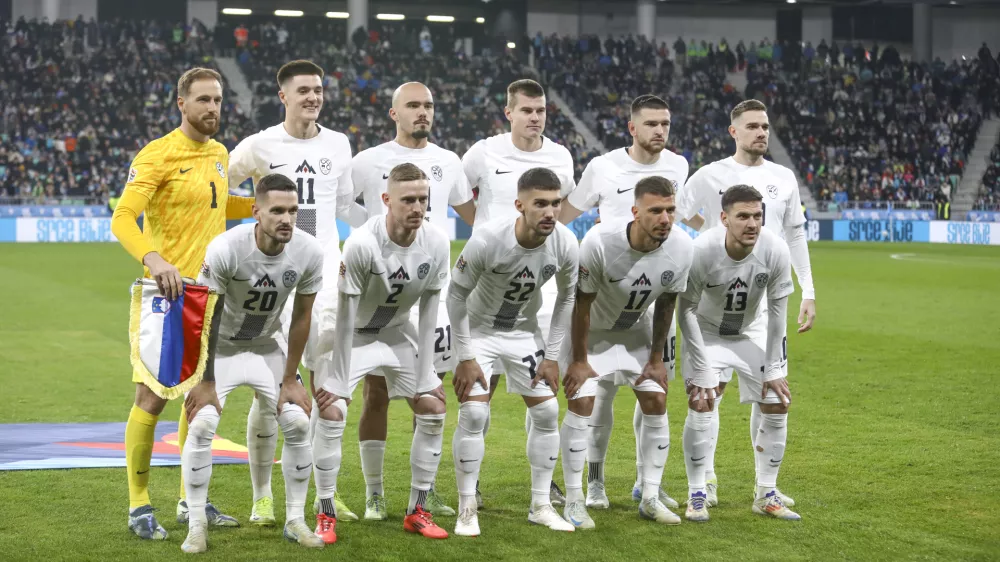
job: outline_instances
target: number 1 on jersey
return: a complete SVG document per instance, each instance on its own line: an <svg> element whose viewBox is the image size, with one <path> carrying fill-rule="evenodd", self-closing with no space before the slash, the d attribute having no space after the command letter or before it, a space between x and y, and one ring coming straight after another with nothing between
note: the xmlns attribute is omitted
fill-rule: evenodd
<svg viewBox="0 0 1000 562"><path fill-rule="evenodd" d="M314 178L308 178L305 182L303 177L297 178L298 204L315 204L314 193ZM303 199L304 189L307 189L307 197Z"/></svg>

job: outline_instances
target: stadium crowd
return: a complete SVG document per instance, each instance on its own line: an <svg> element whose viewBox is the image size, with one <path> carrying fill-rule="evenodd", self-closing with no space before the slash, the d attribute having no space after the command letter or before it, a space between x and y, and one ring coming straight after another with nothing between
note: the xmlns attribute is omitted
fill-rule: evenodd
<svg viewBox="0 0 1000 562"><path fill-rule="evenodd" d="M978 198L973 208L976 210L983 210L1000 211L1000 140L992 150L989 159L989 165L984 175Z"/></svg>

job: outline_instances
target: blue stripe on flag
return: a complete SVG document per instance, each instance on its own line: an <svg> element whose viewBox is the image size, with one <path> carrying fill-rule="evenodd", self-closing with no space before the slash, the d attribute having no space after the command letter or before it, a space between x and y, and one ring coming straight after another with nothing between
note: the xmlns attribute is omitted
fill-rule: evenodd
<svg viewBox="0 0 1000 562"><path fill-rule="evenodd" d="M170 302L170 307L164 318L158 379L160 383L167 387L177 386L180 382L181 369L183 362L184 349L183 324L184 292L177 300Z"/></svg>

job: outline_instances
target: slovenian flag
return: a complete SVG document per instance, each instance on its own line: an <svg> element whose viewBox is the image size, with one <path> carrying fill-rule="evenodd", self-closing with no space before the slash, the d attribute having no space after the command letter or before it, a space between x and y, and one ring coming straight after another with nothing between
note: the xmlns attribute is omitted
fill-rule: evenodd
<svg viewBox="0 0 1000 562"><path fill-rule="evenodd" d="M208 345L213 312L218 296L203 286L185 283L182 295L172 302L162 295L153 279L138 279L132 286L131 312L129 330L132 366L149 388L162 398L171 399L182 396L201 381L208 359Z"/></svg>

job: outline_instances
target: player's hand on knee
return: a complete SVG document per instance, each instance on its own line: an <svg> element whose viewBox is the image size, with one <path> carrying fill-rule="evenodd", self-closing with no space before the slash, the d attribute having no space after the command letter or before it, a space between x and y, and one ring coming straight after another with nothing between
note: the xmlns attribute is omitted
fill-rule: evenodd
<svg viewBox="0 0 1000 562"><path fill-rule="evenodd" d="M553 393L557 393L559 385L559 370L557 361L547 359L543 359L536 372L536 376L532 379L531 386L534 389L538 383L542 381L546 382Z"/></svg>
<svg viewBox="0 0 1000 562"><path fill-rule="evenodd" d="M326 390L327 389L321 387L314 395L318 407L321 412L325 411L335 403L338 399L344 399L346 404L349 406L351 402L351 399L346 397L342 397Z"/></svg>
<svg viewBox="0 0 1000 562"><path fill-rule="evenodd" d="M285 404L291 403L297 405L304 411L307 416L311 415L312 402L305 388L296 378L282 383L278 398L278 403L277 407L278 415L282 414L282 409Z"/></svg>
<svg viewBox="0 0 1000 562"><path fill-rule="evenodd" d="M567 399L572 399L589 378L596 378L599 376L586 361L577 361L571 363L567 368L563 381L564 389Z"/></svg>
<svg viewBox="0 0 1000 562"><path fill-rule="evenodd" d="M466 401L476 382L482 383L483 389L488 388L488 383L484 373L476 360L466 360L460 361L454 372L453 384L456 394L460 402Z"/></svg>
<svg viewBox="0 0 1000 562"><path fill-rule="evenodd" d="M767 395L769 390L773 390L777 394L781 401L782 405L787 407L791 400L791 393L787 382L787 378L784 377L773 380L764 382L763 385L761 398L764 399Z"/></svg>
<svg viewBox="0 0 1000 562"><path fill-rule="evenodd" d="M185 400L184 404L187 417L189 423L194 419L198 411L204 407L210 405L214 406L219 414L221 414L222 408L217 395L214 382L202 381L189 392Z"/></svg>
<svg viewBox="0 0 1000 562"><path fill-rule="evenodd" d="M430 396L436 398L442 402L443 404L446 403L446 398L445 394L443 390L443 385L440 385L436 388L428 392L420 394L414 395L414 401L419 400L421 396Z"/></svg>
<svg viewBox="0 0 1000 562"><path fill-rule="evenodd" d="M687 388L690 408L698 412L709 412L713 410L717 393L717 389L713 388L706 388L688 384Z"/></svg>
<svg viewBox="0 0 1000 562"><path fill-rule="evenodd" d="M648 361L644 367L641 376L636 380L635 385L637 387L646 380L650 380L661 386L665 394L668 390L668 382L667 380L668 374L666 366L663 361Z"/></svg>
<svg viewBox="0 0 1000 562"><path fill-rule="evenodd" d="M803 333L809 331L813 326L816 315L816 307L814 299L803 299L800 306L800 313L798 317L799 328L798 329L798 333Z"/></svg>
<svg viewBox="0 0 1000 562"><path fill-rule="evenodd" d="M168 262L155 252L151 252L143 258L143 262L150 271L150 275L156 282L159 290L168 300L172 301L178 298L181 294L183 290L183 282L179 271L175 266Z"/></svg>

